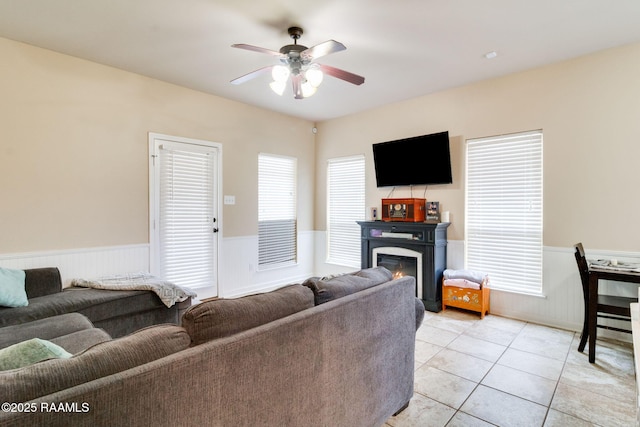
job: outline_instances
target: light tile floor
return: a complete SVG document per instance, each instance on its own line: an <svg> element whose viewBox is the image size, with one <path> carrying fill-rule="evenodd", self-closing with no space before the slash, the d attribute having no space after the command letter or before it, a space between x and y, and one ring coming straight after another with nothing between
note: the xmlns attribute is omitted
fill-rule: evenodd
<svg viewBox="0 0 640 427"><path fill-rule="evenodd" d="M589 364L587 353L578 353L577 348L580 334L492 315L480 320L479 315L449 308L440 314L427 312L423 323L417 333L415 360L415 377L414 396L407 409L397 416L389 419L386 425L395 427L418 426L422 427L525 426L623 426L636 426L636 388L632 344L598 339L596 364Z"/></svg>

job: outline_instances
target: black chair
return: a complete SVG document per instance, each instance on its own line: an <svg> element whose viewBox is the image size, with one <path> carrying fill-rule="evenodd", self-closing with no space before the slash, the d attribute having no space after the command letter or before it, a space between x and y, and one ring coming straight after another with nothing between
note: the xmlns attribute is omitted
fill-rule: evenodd
<svg viewBox="0 0 640 427"><path fill-rule="evenodd" d="M630 303L639 302L637 298L598 294L596 321L597 323L597 318L603 318L631 322ZM585 310L583 328L579 345L578 351L583 352L588 339L588 321L589 289L589 266L585 256L583 245L580 243L574 244L575 252L575 256L580 274L582 286ZM631 333L631 329L626 329L605 325L597 324L597 327L620 332Z"/></svg>

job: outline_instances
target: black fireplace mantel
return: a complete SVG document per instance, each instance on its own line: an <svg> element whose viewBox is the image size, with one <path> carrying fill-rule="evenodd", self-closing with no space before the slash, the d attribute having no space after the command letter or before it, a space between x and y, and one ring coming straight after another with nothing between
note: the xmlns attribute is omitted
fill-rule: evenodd
<svg viewBox="0 0 640 427"><path fill-rule="evenodd" d="M422 283L417 283L417 286L422 286L422 299L426 309L433 312L439 312L442 308L442 276L446 266L447 230L449 223L405 222L359 221L361 229L361 268L369 268L375 265L373 254L375 248L390 247L405 248L422 254Z"/></svg>

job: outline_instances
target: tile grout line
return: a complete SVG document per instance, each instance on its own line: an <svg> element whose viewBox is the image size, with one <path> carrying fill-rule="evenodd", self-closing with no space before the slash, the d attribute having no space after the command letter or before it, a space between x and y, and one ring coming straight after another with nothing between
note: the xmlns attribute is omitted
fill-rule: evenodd
<svg viewBox="0 0 640 427"><path fill-rule="evenodd" d="M556 381L553 393L552 393L542 426L546 423L548 417L551 410L551 406L556 395L562 376L565 371L569 357L572 347L572 345L575 340L575 333L574 331L572 338L571 342L570 342L568 351L564 359L562 369ZM588 420L584 420L581 418L578 419L589 422ZM574 415L564 413L567 415L572 416ZM565 412L559 411L557 411L563 413Z"/></svg>

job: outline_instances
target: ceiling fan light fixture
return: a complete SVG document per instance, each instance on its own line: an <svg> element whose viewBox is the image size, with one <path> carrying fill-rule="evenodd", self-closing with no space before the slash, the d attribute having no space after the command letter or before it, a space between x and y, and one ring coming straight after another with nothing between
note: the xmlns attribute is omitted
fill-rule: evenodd
<svg viewBox="0 0 640 427"><path fill-rule="evenodd" d="M323 74L321 70L316 66L312 66L305 72L305 76L307 81L311 86L315 88L319 87L323 80Z"/></svg>
<svg viewBox="0 0 640 427"><path fill-rule="evenodd" d="M309 97L315 94L317 90L317 87L312 86L309 81L305 81L301 86L302 96L305 98Z"/></svg>
<svg viewBox="0 0 640 427"><path fill-rule="evenodd" d="M270 88L277 94L281 96L282 96L285 90L286 82L286 80L282 81L274 81L269 84Z"/></svg>
<svg viewBox="0 0 640 427"><path fill-rule="evenodd" d="M282 65L277 65L272 68L272 77L275 82L282 82L282 83L286 82L289 77L290 73L290 71L289 67Z"/></svg>

